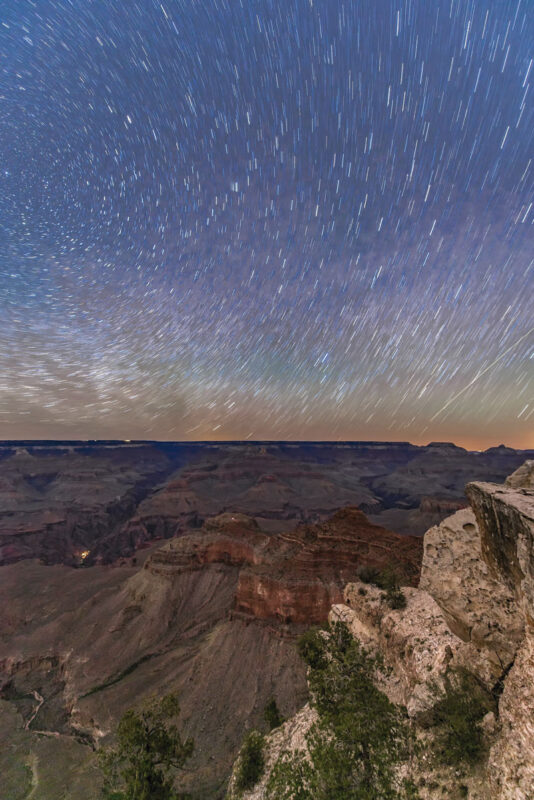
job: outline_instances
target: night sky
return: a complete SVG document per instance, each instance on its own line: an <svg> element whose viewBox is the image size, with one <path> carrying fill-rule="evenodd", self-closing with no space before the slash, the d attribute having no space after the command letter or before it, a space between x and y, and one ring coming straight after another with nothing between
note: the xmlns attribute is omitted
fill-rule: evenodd
<svg viewBox="0 0 534 800"><path fill-rule="evenodd" d="M476 449L503 442L519 447L534 447L534 113L534 7L529 0L29 0L1 0L0 17L0 438L327 439L451 440Z"/></svg>

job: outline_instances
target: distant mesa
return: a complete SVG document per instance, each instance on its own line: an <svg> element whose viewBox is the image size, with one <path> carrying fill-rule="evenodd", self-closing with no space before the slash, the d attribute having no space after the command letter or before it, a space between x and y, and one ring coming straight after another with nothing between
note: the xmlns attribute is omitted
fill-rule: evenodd
<svg viewBox="0 0 534 800"><path fill-rule="evenodd" d="M501 443L500 445L488 448L484 452L488 454L496 453L500 455L507 454L512 454L517 452L513 449L508 447Z"/></svg>
<svg viewBox="0 0 534 800"><path fill-rule="evenodd" d="M442 449L446 448L458 450L466 452L465 448L459 446L451 442L431 441L426 447L433 448L438 448Z"/></svg>

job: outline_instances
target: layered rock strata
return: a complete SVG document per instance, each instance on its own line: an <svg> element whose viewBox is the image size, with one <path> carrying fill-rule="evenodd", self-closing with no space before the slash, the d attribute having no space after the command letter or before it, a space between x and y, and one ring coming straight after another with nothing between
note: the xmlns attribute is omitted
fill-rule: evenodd
<svg viewBox="0 0 534 800"><path fill-rule="evenodd" d="M147 561L145 569L154 574L171 576L217 564L237 567L239 571L233 606L233 615L258 620L272 620L282 624L316 624L326 621L331 605L342 600L342 589L347 581L356 577L359 568L365 566L380 569L392 564L406 583L418 581L423 542L417 537L401 536L371 523L359 509L350 507L337 512L327 521L313 525L300 525L291 533L272 535L262 532L255 520L242 514L226 513L208 520L202 530L174 539L156 551Z"/></svg>

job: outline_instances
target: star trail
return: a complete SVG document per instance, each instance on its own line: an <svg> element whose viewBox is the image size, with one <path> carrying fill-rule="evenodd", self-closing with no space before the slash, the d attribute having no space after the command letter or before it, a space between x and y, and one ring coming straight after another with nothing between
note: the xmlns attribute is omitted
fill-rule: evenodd
<svg viewBox="0 0 534 800"><path fill-rule="evenodd" d="M160 0L3 0L0 11L0 438L327 439L451 440L477 449L504 441L517 447L534 447L534 136L534 14L530 0Z"/></svg>

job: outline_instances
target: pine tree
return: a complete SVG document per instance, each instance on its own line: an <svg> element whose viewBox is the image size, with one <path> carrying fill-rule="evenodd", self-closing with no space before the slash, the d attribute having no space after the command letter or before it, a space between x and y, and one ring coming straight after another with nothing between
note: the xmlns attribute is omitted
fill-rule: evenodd
<svg viewBox="0 0 534 800"><path fill-rule="evenodd" d="M177 800L181 796L172 788L177 771L182 770L194 749L193 739L183 740L177 727L172 721L179 715L179 700L174 693L161 698L153 697L146 701L138 710L130 708L123 716L118 726L116 745L102 751L100 758L105 778L102 797L108 800Z"/></svg>

